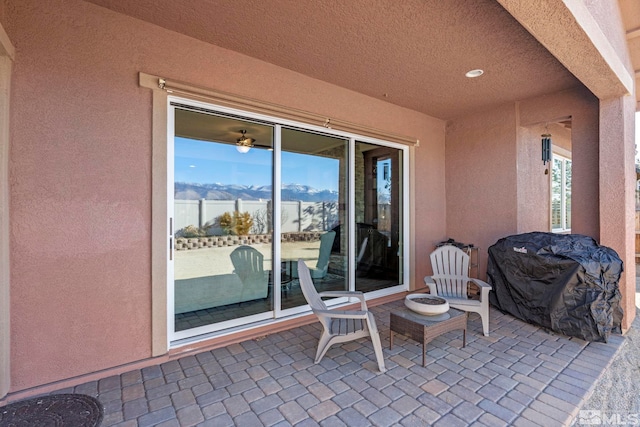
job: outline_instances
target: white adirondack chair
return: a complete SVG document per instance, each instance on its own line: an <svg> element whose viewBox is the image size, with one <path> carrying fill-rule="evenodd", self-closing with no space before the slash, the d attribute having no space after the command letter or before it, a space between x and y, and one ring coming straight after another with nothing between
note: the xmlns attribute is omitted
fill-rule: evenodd
<svg viewBox="0 0 640 427"><path fill-rule="evenodd" d="M425 283L429 288L431 294L445 298L449 303L450 307L465 311L477 313L481 316L484 336L489 336L489 291L493 288L485 282L468 276L469 260L469 255L462 250L452 245L445 245L436 249L430 256L433 274L424 278ZM474 282L480 289L480 300L470 298L468 294L468 282Z"/></svg>
<svg viewBox="0 0 640 427"><path fill-rule="evenodd" d="M317 292L311 278L310 272L303 260L298 259L298 270L301 289L313 312L318 318L323 327L323 331L319 341L314 363L318 364L331 345L350 341L370 336L380 371L385 372L385 367L381 343L374 316L367 308L364 295L360 292L344 291ZM360 310L330 310L320 297L341 297L356 298L360 300Z"/></svg>
<svg viewBox="0 0 640 427"><path fill-rule="evenodd" d="M309 269L312 279L324 279L328 272L328 268L332 246L336 235L336 231L330 231L323 234L320 238L320 245L317 263L315 267ZM297 278L298 276L298 272L295 262L292 266L292 277Z"/></svg>

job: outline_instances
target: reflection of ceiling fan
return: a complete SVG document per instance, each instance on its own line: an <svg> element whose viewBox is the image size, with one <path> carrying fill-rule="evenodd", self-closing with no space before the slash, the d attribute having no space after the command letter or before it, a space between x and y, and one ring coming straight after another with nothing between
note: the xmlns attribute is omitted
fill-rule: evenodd
<svg viewBox="0 0 640 427"><path fill-rule="evenodd" d="M271 145L264 145L254 144L256 140L253 138L247 137L246 134L247 131L243 129L239 131L242 133L241 137L236 140L236 148L238 152L243 153L247 153L250 149L254 147L261 148L265 148L269 150L273 149Z"/></svg>

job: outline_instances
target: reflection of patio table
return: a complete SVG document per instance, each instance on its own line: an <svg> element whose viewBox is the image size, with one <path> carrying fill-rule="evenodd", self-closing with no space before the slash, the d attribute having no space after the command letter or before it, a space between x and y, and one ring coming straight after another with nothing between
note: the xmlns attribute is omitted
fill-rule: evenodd
<svg viewBox="0 0 640 427"><path fill-rule="evenodd" d="M281 263L281 270L280 281L281 289L283 289L286 296L289 289L290 289L290 285L293 280L291 269L291 264L294 260L283 260ZM269 273L269 291L273 286L273 273L271 270Z"/></svg>
<svg viewBox="0 0 640 427"><path fill-rule="evenodd" d="M285 290L285 296L290 288L290 284L294 279L292 273L292 264L297 261L291 260L281 260L281 285Z"/></svg>
<svg viewBox="0 0 640 427"><path fill-rule="evenodd" d="M426 362L426 344L438 336L450 331L458 329L463 329L463 348L466 344L467 313L456 309L451 309L446 313L450 314L448 319L435 322L434 318L439 316L427 316L418 314L406 308L400 308L391 312L390 317L390 350L393 345L393 333L395 332L408 337L423 344L422 355L422 365L425 366Z"/></svg>

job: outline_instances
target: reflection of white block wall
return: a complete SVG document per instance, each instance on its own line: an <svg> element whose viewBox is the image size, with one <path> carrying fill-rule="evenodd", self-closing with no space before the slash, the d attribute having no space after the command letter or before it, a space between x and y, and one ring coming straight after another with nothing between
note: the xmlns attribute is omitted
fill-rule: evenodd
<svg viewBox="0 0 640 427"><path fill-rule="evenodd" d="M271 206L270 200L206 200L174 200L174 228L176 232L189 225L198 227L207 224L212 224L216 222L217 218L226 212L232 213L235 211L248 212L254 220L253 234L263 234L271 231L272 225L268 228L264 225L260 227L259 222L266 223L268 217L267 213ZM338 224L338 212L337 203L325 202L282 201L281 224L283 233L306 231L326 231ZM209 230L209 235L223 235L224 231L220 228L216 227Z"/></svg>
<svg viewBox="0 0 640 427"><path fill-rule="evenodd" d="M194 225L198 226L200 206L199 200L175 200L174 207L174 230L176 231L180 230L189 225Z"/></svg>
<svg viewBox="0 0 640 427"><path fill-rule="evenodd" d="M301 224L304 230L304 225L300 223L300 203L296 201L284 201L280 203L282 207L281 212L281 222L282 232L296 232L300 230Z"/></svg>

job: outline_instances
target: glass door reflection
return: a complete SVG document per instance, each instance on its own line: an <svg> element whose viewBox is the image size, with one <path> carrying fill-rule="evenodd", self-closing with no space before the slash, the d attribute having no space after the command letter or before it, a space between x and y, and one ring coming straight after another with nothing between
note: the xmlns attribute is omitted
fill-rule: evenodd
<svg viewBox="0 0 640 427"><path fill-rule="evenodd" d="M174 332L214 325L217 329L255 321L256 317L273 311L272 271L273 249L272 238L273 126L205 112L175 108L175 134L173 146L174 182L172 223L174 238L173 266ZM242 147L237 141L245 137L253 139L253 147Z"/></svg>
<svg viewBox="0 0 640 427"><path fill-rule="evenodd" d="M283 310L307 304L298 284L297 260L302 259L310 269L314 283L318 291L333 290L348 290L348 270L347 255L348 228L346 228L348 188L347 164L348 160L348 140L289 128L283 128L281 140L282 149L281 162L281 269L282 273L281 288L281 306Z"/></svg>
<svg viewBox="0 0 640 427"><path fill-rule="evenodd" d="M403 283L402 270L402 215L402 159L403 152L399 149L368 143L356 142L355 181L356 255L356 277L355 290L368 292L394 286Z"/></svg>

